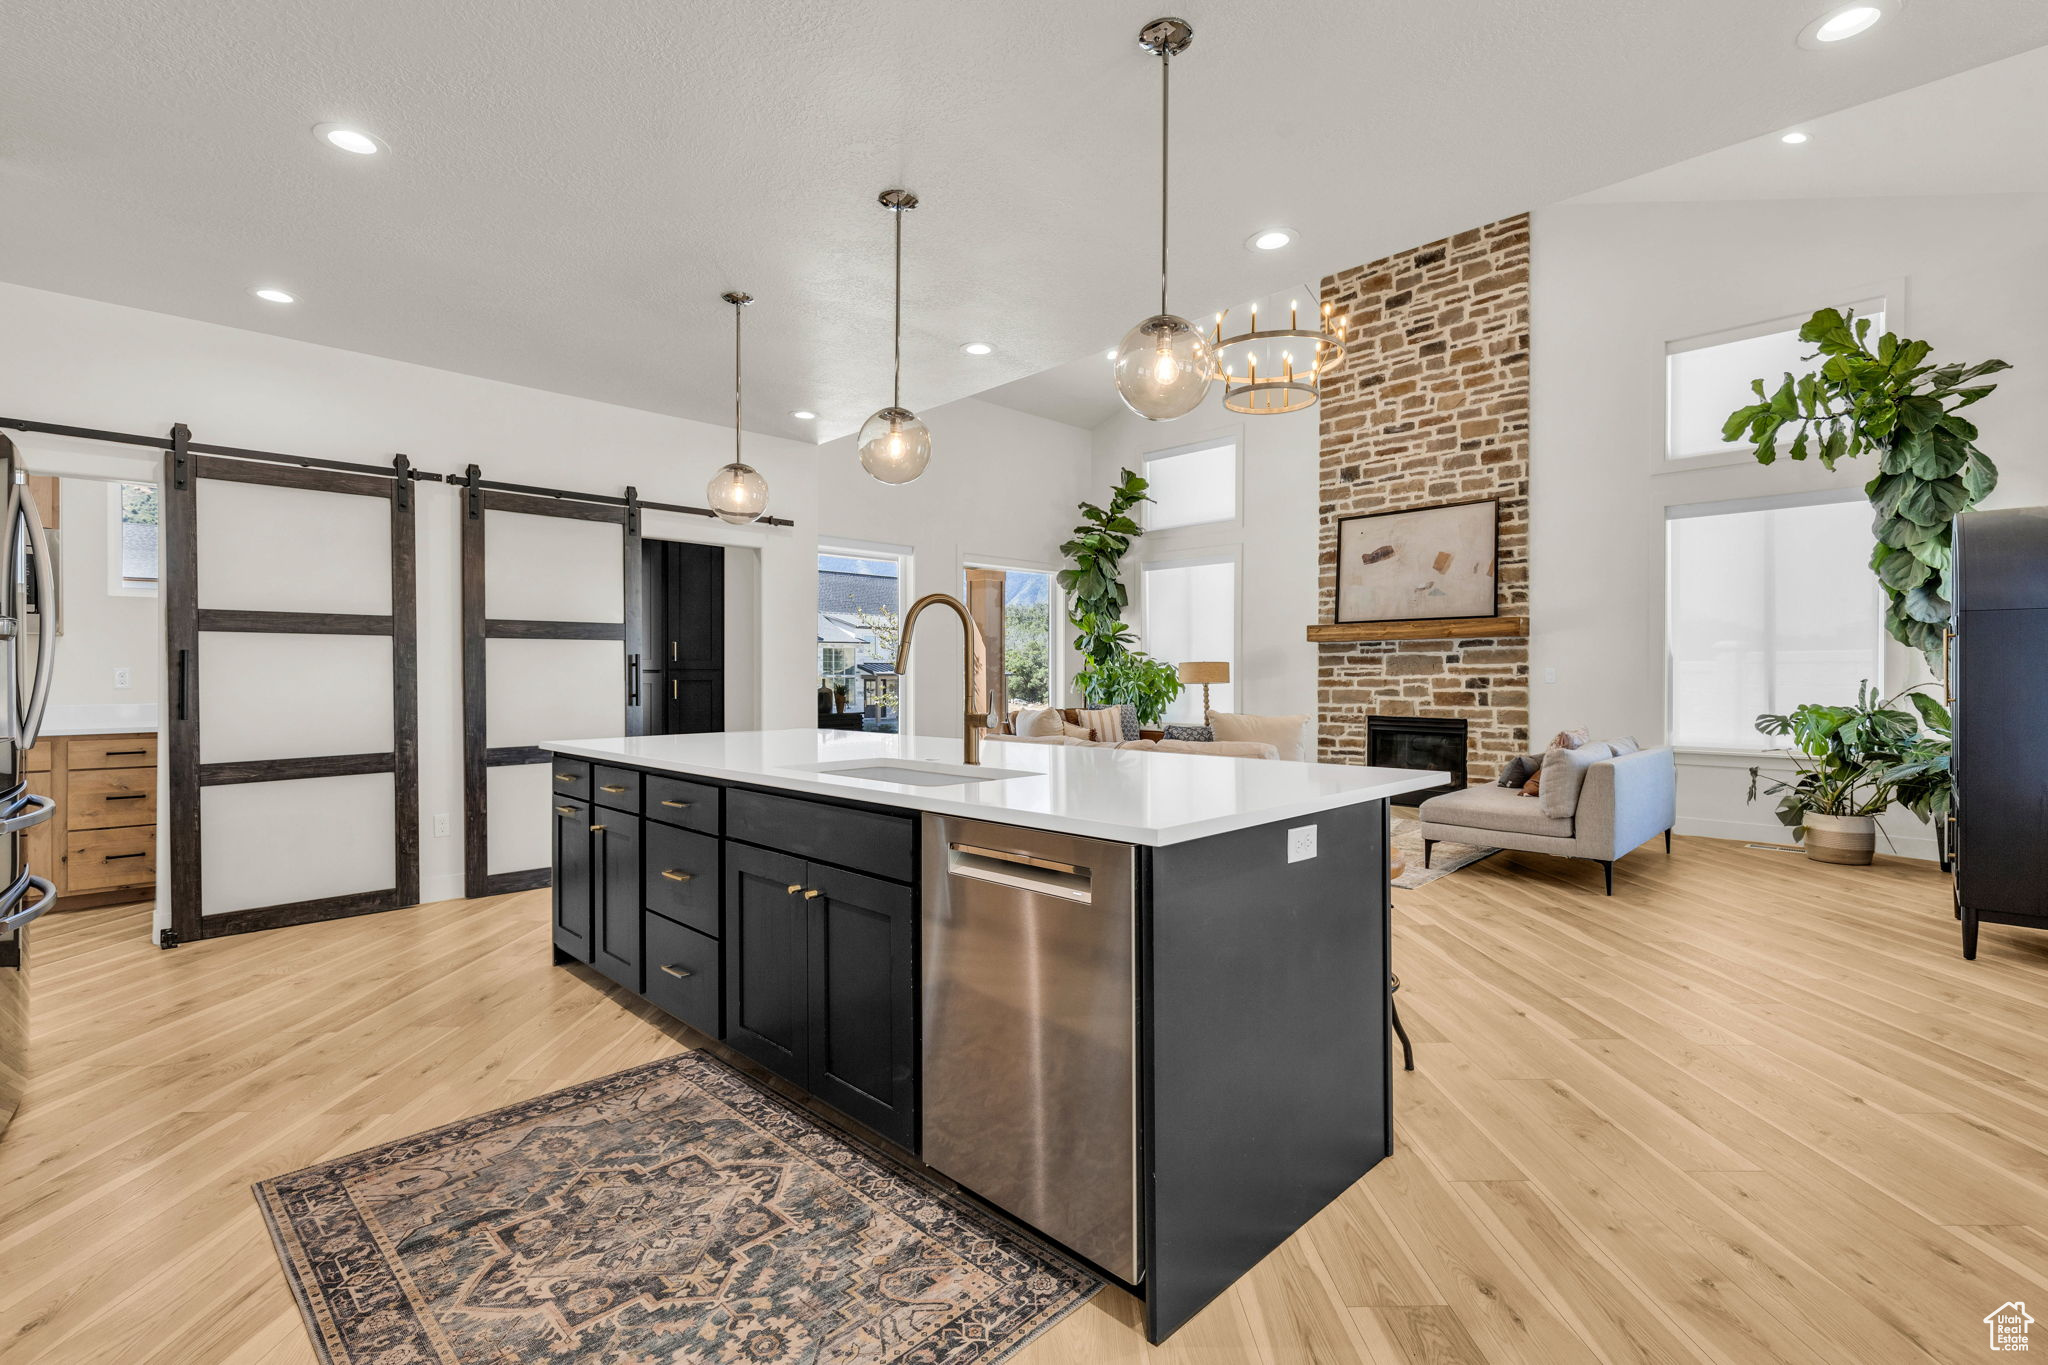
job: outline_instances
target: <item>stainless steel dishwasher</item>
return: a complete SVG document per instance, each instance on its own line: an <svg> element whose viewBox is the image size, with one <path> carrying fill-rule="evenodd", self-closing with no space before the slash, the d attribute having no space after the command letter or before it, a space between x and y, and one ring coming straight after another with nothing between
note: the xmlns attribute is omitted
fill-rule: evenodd
<svg viewBox="0 0 2048 1365"><path fill-rule="evenodd" d="M923 934L922 1155L928 1165L1130 1283L1140 1279L1135 870L1131 845L929 814L924 816Z"/></svg>

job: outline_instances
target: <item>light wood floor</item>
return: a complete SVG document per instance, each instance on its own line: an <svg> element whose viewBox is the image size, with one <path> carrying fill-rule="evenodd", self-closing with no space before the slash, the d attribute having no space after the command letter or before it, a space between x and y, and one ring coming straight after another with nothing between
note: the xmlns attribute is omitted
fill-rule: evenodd
<svg viewBox="0 0 2048 1365"><path fill-rule="evenodd" d="M1396 1079L1399 1151L1161 1349L1145 1347L1128 1297L1106 1292L1013 1359L1020 1365L1293 1362L1915 1362L1983 1359L1983 1316L2012 1298L2048 1307L2048 936L1987 927L1980 961L1963 963L1942 877L1918 864L1843 870L1733 844L1681 838L1673 856L1649 847L1619 865L1615 898L1600 896L1597 866L1507 854L1397 897L1396 964L1420 1069ZM0 1358L15 1362L301 1365L314 1359L247 1186L251 1181L674 1052L684 1032L585 973L550 968L542 895L433 906L159 952L137 907L54 915L35 937L36 1072L28 1103L0 1146Z"/></svg>

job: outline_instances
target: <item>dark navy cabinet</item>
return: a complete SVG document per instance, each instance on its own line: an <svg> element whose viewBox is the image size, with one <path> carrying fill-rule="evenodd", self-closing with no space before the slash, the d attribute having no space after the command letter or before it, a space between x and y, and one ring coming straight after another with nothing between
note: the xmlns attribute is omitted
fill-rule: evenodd
<svg viewBox="0 0 2048 1365"><path fill-rule="evenodd" d="M557 799L554 804L553 845L553 943L558 952L581 961L590 962L593 889L589 806L580 801Z"/></svg>
<svg viewBox="0 0 2048 1365"><path fill-rule="evenodd" d="M591 965L638 994L643 988L641 977L643 916L641 819L636 815L596 806L592 823L594 896Z"/></svg>

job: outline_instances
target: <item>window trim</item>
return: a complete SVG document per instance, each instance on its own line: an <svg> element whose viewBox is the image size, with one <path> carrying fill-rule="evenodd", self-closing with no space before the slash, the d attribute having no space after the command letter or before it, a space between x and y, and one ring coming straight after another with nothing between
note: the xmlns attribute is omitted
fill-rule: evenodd
<svg viewBox="0 0 2048 1365"><path fill-rule="evenodd" d="M125 576L122 504L122 490L130 485L158 488L160 494L160 485L132 479L105 480L107 517L107 594L111 597L154 598L160 596L163 570L162 558L161 525L159 529L158 577L150 579L132 579Z"/></svg>
<svg viewBox="0 0 2048 1365"><path fill-rule="evenodd" d="M1233 513L1231 517L1156 527L1152 523L1153 502L1140 503L1136 509L1138 522L1147 536L1173 537L1195 532L1213 533L1219 528L1242 530L1244 523L1244 435L1242 427L1235 426L1203 438L1170 447L1144 451L1140 456L1138 473L1150 482L1149 466L1155 461L1227 447L1231 450Z"/></svg>
<svg viewBox="0 0 2048 1365"><path fill-rule="evenodd" d="M1065 598L1058 581L1058 574L1063 565L1010 557L961 554L955 572L955 583L965 601L965 572L974 568L1046 575L1049 580L1048 605L1048 705L1059 706L1066 695L1071 673L1069 651L1062 628L1066 625Z"/></svg>
<svg viewBox="0 0 2048 1365"><path fill-rule="evenodd" d="M1663 475L1749 464L1754 458L1749 446L1733 445L1692 455L1676 456L1671 453L1675 443L1671 360L1677 355L1799 328L1820 307L1852 308L1860 315L1882 308L1888 330L1897 332L1904 326L1906 283L1902 276L1871 287L1827 292L1823 297L1843 300L1831 305L1825 301L1801 311L1662 341L1657 358L1659 367L1656 439L1650 446L1653 473Z"/></svg>
<svg viewBox="0 0 2048 1365"><path fill-rule="evenodd" d="M1669 504L1663 509L1666 533L1663 551L1664 592L1663 611L1663 723L1666 742L1679 755L1727 758L1744 757L1749 765L1775 755L1783 746L1761 745L1753 749L1710 744L1678 743L1675 734L1675 683L1672 596L1675 587L1672 576L1669 531L1671 522L1718 516L1837 504L1860 504L1866 501L1860 486L1684 504ZM1874 619L1876 677L1871 680L1882 689L1887 684L1888 646L1881 601ZM1868 585L1875 601L1880 585L1872 574Z"/></svg>
<svg viewBox="0 0 2048 1365"><path fill-rule="evenodd" d="M917 598L915 573L917 556L911 546L849 538L819 536L811 558L812 569L811 598L815 602L818 590L816 579L820 559L828 555L848 558L891 559L898 564L899 614L907 614L909 607ZM898 718L897 734L915 735L917 690L906 673L897 677Z"/></svg>
<svg viewBox="0 0 2048 1365"><path fill-rule="evenodd" d="M1138 565L1138 589L1136 595L1140 633L1138 648L1152 657L1162 658L1150 648L1149 596L1145 575L1154 570L1227 564L1233 567L1233 597L1230 616L1231 630L1231 703L1239 709L1233 714L1256 714L1245 710L1246 694L1243 623L1244 581L1244 554L1240 543L1165 553L1143 559ZM1177 666L1183 660L1161 660Z"/></svg>

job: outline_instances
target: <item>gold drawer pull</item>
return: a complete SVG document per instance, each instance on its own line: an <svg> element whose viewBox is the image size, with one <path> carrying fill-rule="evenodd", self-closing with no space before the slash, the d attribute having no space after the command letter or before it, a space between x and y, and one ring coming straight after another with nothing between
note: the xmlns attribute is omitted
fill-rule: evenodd
<svg viewBox="0 0 2048 1365"><path fill-rule="evenodd" d="M693 874L671 869L661 871L661 876L672 881L687 882L693 879Z"/></svg>
<svg viewBox="0 0 2048 1365"><path fill-rule="evenodd" d="M814 889L808 889L803 892L803 899L810 900L817 898L823 894L821 891Z"/></svg>
<svg viewBox="0 0 2048 1365"><path fill-rule="evenodd" d="M689 807L693 803L686 801L680 801L663 799L660 804L666 807L678 809L684 809Z"/></svg>
<svg viewBox="0 0 2048 1365"><path fill-rule="evenodd" d="M617 785L608 784L601 785L599 789L604 792L616 794L625 792L629 789L622 785Z"/></svg>
<svg viewBox="0 0 2048 1365"><path fill-rule="evenodd" d="M579 780L577 776L572 774L556 773L554 779L560 782L574 782Z"/></svg>
<svg viewBox="0 0 2048 1365"><path fill-rule="evenodd" d="M786 887L787 894L794 894L804 889L800 884L792 884Z"/></svg>
<svg viewBox="0 0 2048 1365"><path fill-rule="evenodd" d="M578 808L573 806L559 805L554 808L563 815L574 815L578 814Z"/></svg>
<svg viewBox="0 0 2048 1365"><path fill-rule="evenodd" d="M603 824L593 824L589 826L590 832L604 832L606 828Z"/></svg>
<svg viewBox="0 0 2048 1365"><path fill-rule="evenodd" d="M695 974L692 970L684 969L677 965L664 964L659 967L662 972L679 979L686 978Z"/></svg>

